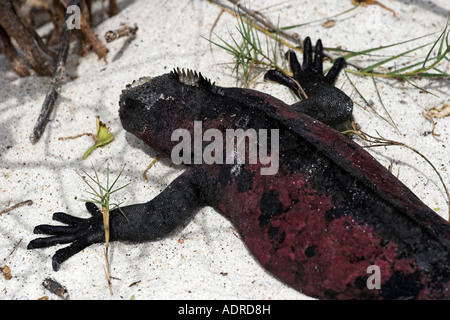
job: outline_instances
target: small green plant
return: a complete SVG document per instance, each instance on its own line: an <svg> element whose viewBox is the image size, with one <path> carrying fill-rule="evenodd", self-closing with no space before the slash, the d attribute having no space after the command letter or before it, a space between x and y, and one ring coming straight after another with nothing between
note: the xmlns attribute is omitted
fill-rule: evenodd
<svg viewBox="0 0 450 320"><path fill-rule="evenodd" d="M114 139L114 135L113 134L109 132L109 128L97 117L96 123L97 131L96 135L92 135L92 136L94 140L94 145L87 150L83 156L83 160L85 160L91 152L95 149L99 147L104 146L109 143Z"/></svg>
<svg viewBox="0 0 450 320"><path fill-rule="evenodd" d="M111 295L113 294L111 283L109 260L108 256L109 248L109 218L111 210L118 209L124 216L128 220L127 218L120 208L121 203L117 204L111 202L111 195L125 188L129 184L113 189L124 170L124 166L111 185L110 184L110 177L109 164L107 164L106 175L106 186L103 186L100 182L97 170L93 167L95 178L88 174L86 171L82 170L85 175L89 178L89 180L83 176L77 171L76 172L89 187L93 191L86 191L94 197L88 200L84 199L81 201L92 202L100 206L103 217L105 236L105 261L106 265L105 270L105 275L107 280Z"/></svg>
<svg viewBox="0 0 450 320"><path fill-rule="evenodd" d="M109 132L109 128L102 122L98 116L96 118L96 133L84 133L73 136L65 137L61 137L57 140L64 140L75 139L84 136L90 136L94 139L94 143L84 154L82 158L84 161L93 150L99 147L102 147L110 143L114 139L114 135Z"/></svg>
<svg viewBox="0 0 450 320"><path fill-rule="evenodd" d="M238 83L242 79L244 86L248 87L260 73L270 68L268 67L283 70L283 66L279 66L279 47L281 43L276 33L275 36L275 41L271 42L266 37L266 50L264 50L259 35L257 28L250 22L249 17L239 14L237 30L241 39L240 43L231 35L232 42L228 42L217 35L221 43L215 42L209 39L204 38L229 53L235 58L235 64L232 73L236 75L236 81Z"/></svg>

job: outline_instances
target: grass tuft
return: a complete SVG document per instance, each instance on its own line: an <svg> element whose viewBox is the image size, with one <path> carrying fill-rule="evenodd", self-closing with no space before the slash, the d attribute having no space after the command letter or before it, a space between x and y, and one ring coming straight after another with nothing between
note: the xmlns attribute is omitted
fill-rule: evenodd
<svg viewBox="0 0 450 320"><path fill-rule="evenodd" d="M283 67L279 65L279 50L280 42L276 33L273 37L275 41L271 42L266 36L266 50L264 50L257 28L252 24L248 15L243 15L239 13L237 17L237 29L240 39L235 39L230 32L231 41L227 41L217 35L216 36L220 41L220 43L204 38L233 56L235 60L235 63L232 72L236 77L236 83L242 82L244 87L248 87L261 73L272 67L283 71Z"/></svg>
<svg viewBox="0 0 450 320"><path fill-rule="evenodd" d="M105 236L105 251L104 249L106 267L105 268L105 274L111 295L113 294L111 282L110 269L108 254L109 250L109 222L110 210L119 209L123 216L128 220L126 216L120 208L121 203L117 204L111 202L111 195L125 188L129 184L113 189L117 182L123 172L125 165L122 169L111 185L110 184L110 177L109 164L107 164L106 175L106 186L102 185L99 178L98 173L94 166L92 166L95 174L95 178L88 174L86 171L82 170L85 175L90 179L88 180L77 171L76 172L89 187L93 191L88 191L87 193L93 196L90 200L81 200L87 202L92 202L100 206L103 217Z"/></svg>

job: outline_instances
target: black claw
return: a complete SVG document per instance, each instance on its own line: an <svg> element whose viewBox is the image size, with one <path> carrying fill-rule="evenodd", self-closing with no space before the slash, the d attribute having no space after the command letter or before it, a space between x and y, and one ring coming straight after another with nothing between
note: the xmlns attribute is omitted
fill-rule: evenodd
<svg viewBox="0 0 450 320"><path fill-rule="evenodd" d="M52 267L55 272L59 270L60 268L60 266L61 264L53 258L52 259Z"/></svg>
<svg viewBox="0 0 450 320"><path fill-rule="evenodd" d="M30 242L27 247L27 249L32 249L43 248L48 246L49 240L50 238L54 238L55 237L50 237L48 238L38 238L31 241Z"/></svg>
<svg viewBox="0 0 450 320"><path fill-rule="evenodd" d="M27 249L33 249L38 248L40 247L36 246L36 241L37 239L30 241L28 245L27 244Z"/></svg>
<svg viewBox="0 0 450 320"><path fill-rule="evenodd" d="M273 81L285 86L293 90L296 95L300 97L300 93L298 84L295 80L279 70L273 69L274 70L270 70L265 74L264 79Z"/></svg>
<svg viewBox="0 0 450 320"><path fill-rule="evenodd" d="M312 63L312 47L310 37L306 37L303 44L303 61L302 70L306 70L310 68Z"/></svg>
<svg viewBox="0 0 450 320"><path fill-rule="evenodd" d="M315 50L314 63L314 67L313 67L315 71L321 74L323 74L323 48L322 41L319 39L316 44Z"/></svg>
<svg viewBox="0 0 450 320"><path fill-rule="evenodd" d="M75 225L83 221L83 219L61 212L57 212L53 214L53 220L57 221L70 225Z"/></svg>
<svg viewBox="0 0 450 320"><path fill-rule="evenodd" d="M91 215L93 216L102 215L101 211L98 208L94 203L90 202L86 202L86 208Z"/></svg>
<svg viewBox="0 0 450 320"><path fill-rule="evenodd" d="M297 89L298 89L298 87L294 80L290 77L281 71L280 70L272 69L274 70L270 70L265 74L264 79L274 81L286 86L293 87Z"/></svg>
<svg viewBox="0 0 450 320"><path fill-rule="evenodd" d="M334 83L338 76L341 70L346 66L346 62L344 58L340 57L342 58L338 58L334 63L332 67L325 77L328 82L330 83Z"/></svg>
<svg viewBox="0 0 450 320"><path fill-rule="evenodd" d="M295 53L292 49L291 49L287 51L285 57L287 61L289 61L290 68L292 73L293 73L294 78L298 77L300 74L302 70L302 68L299 62Z"/></svg>
<svg viewBox="0 0 450 320"><path fill-rule="evenodd" d="M36 234L47 234L46 229L47 228L52 226L49 225L40 225L36 226L33 230L33 233Z"/></svg>
<svg viewBox="0 0 450 320"><path fill-rule="evenodd" d="M29 249L42 248L53 246L59 244L65 244L69 243L73 241L79 236L78 233L70 233L66 234L59 234L48 237L42 238L38 238L31 241L28 246Z"/></svg>
<svg viewBox="0 0 450 320"><path fill-rule="evenodd" d="M70 227L66 226L60 226L44 225L40 225L35 227L34 232L36 234L60 235L64 235L73 234L76 230L77 229L71 226Z"/></svg>
<svg viewBox="0 0 450 320"><path fill-rule="evenodd" d="M52 266L54 270L54 271L58 271L62 263L74 255L81 251L88 246L92 244L93 243L88 242L83 239L84 240L76 240L70 245L66 247L56 251L53 257L52 258Z"/></svg>

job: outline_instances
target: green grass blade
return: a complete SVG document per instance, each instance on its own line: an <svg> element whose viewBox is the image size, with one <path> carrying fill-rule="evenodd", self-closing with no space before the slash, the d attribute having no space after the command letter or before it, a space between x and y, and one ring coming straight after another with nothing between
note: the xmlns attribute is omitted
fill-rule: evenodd
<svg viewBox="0 0 450 320"><path fill-rule="evenodd" d="M384 117L377 112L373 107L365 98L350 78L345 68L344 71L344 72L347 78L351 85L354 89L360 98L361 98L368 108L369 108L378 116L385 121L390 124L389 120Z"/></svg>
<svg viewBox="0 0 450 320"><path fill-rule="evenodd" d="M399 134L400 132L396 124L390 115L390 114L387 110L384 104L382 99L377 85L375 79L376 78L372 76L372 80L374 84L379 101L385 111L385 112L390 120L391 125L396 129Z"/></svg>
<svg viewBox="0 0 450 320"><path fill-rule="evenodd" d="M384 46L376 47L360 51L353 51L350 53L343 56L345 59L349 59L354 57L356 56L365 55L372 52L378 51L397 46L411 42L430 36L436 34L436 32L433 32L428 34L396 43ZM327 50L332 51L339 51L335 48L326 48Z"/></svg>
<svg viewBox="0 0 450 320"><path fill-rule="evenodd" d="M410 77L405 77L407 76L401 78L403 79L409 83L409 84L417 89L421 90L434 96L438 97L437 95L429 91L424 88L417 85L408 78Z"/></svg>
<svg viewBox="0 0 450 320"><path fill-rule="evenodd" d="M423 65L423 68L426 68L426 62L431 54L432 54L434 48L442 37L441 45L440 43L439 49L437 54L439 57L442 51L443 43L444 39L445 41L445 36L448 26L448 20L446 26L443 31L430 49L427 55L426 56L425 61Z"/></svg>
<svg viewBox="0 0 450 320"><path fill-rule="evenodd" d="M423 45L409 50L396 55L378 62L360 71L362 73L367 73L380 66L399 58L405 55L418 50L429 45L430 43Z"/></svg>

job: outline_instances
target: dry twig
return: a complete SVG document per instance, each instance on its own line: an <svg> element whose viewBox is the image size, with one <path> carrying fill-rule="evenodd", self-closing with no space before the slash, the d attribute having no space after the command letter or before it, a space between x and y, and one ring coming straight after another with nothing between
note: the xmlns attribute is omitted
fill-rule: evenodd
<svg viewBox="0 0 450 320"><path fill-rule="evenodd" d="M0 215L1 215L8 212L13 210L17 208L25 205L29 205L33 204L32 200L27 200L25 201L24 201L14 205L11 207L7 209L0 211Z"/></svg>
<svg viewBox="0 0 450 320"><path fill-rule="evenodd" d="M65 78L65 67L70 45L70 39L71 29L68 28L67 23L63 23L60 44L57 57L56 68L54 72L52 80L37 121L33 129L30 139L33 144L38 142L45 128L51 114L54 108L55 103L58 96L58 92ZM70 0L69 5L79 5L80 0ZM70 17L72 13L66 13L65 22Z"/></svg>

